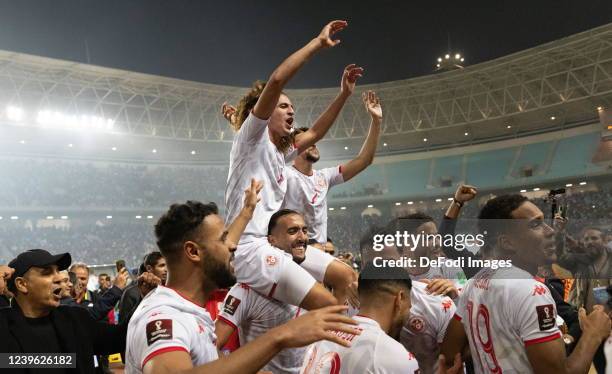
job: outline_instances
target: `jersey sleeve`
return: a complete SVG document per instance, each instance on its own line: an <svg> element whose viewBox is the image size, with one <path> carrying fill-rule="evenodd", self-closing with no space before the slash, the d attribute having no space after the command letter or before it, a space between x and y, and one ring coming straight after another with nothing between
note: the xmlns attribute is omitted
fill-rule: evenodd
<svg viewBox="0 0 612 374"><path fill-rule="evenodd" d="M336 185L340 184L344 182L343 176L341 170L341 165L338 166L330 168L325 168L320 170L321 172L324 176L326 180L329 187L330 188Z"/></svg>
<svg viewBox="0 0 612 374"><path fill-rule="evenodd" d="M299 152L298 148L294 145L293 146L292 144L286 152L284 158L286 163L289 164L293 162L297 157L299 153Z"/></svg>
<svg viewBox="0 0 612 374"><path fill-rule="evenodd" d="M556 307L555 302L547 287L543 284L534 280L517 283L517 287L512 290L516 292L517 297L511 300L509 307L513 315L509 315L517 324L515 328L526 346L528 345L546 342L559 338L561 335L556 322Z"/></svg>
<svg viewBox="0 0 612 374"><path fill-rule="evenodd" d="M235 284L230 290L226 296L222 307L219 312L218 319L230 325L236 329L244 322L248 319L248 314L251 309L249 305L253 299L250 295L252 291L246 286L241 284Z"/></svg>
<svg viewBox="0 0 612 374"><path fill-rule="evenodd" d="M447 329L451 319L455 316L457 309L453 301L448 297L443 297L440 301L438 307L436 311L436 338L438 343L442 343L444 339Z"/></svg>
<svg viewBox="0 0 612 374"><path fill-rule="evenodd" d="M455 315L451 316L459 321L463 321L461 320L464 319L466 311L466 296L467 292L465 292L461 294L460 295L456 301L454 314ZM469 280L467 284L466 283L466 287L467 289L467 285L471 282Z"/></svg>
<svg viewBox="0 0 612 374"><path fill-rule="evenodd" d="M256 143L262 140L263 136L266 135L266 131L268 123L268 120L259 119L251 112L245 120L240 128L239 132L238 130L236 141L243 143Z"/></svg>
<svg viewBox="0 0 612 374"><path fill-rule="evenodd" d="M142 368L150 360L154 357L161 354L173 351L183 351L189 353L192 347L191 336L188 331L197 331L198 326L195 320L191 320L189 316L173 314L172 313L155 313L148 318L141 320L136 327L136 332L133 337L135 339L134 346L140 347L137 358L140 362Z"/></svg>

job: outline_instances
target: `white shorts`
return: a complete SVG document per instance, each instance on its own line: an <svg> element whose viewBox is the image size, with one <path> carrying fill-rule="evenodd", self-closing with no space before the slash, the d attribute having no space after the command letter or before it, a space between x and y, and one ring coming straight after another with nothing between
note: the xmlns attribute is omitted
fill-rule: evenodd
<svg viewBox="0 0 612 374"><path fill-rule="evenodd" d="M299 265L311 274L317 282L323 283L327 267L328 267L331 262L335 260L335 258L329 254L323 251L311 246L307 246L305 253L305 260Z"/></svg>
<svg viewBox="0 0 612 374"><path fill-rule="evenodd" d="M294 262L291 255L269 244L266 238L253 238L252 241L239 244L235 253L234 266L237 282L246 284L253 289L261 294L298 307L317 281L304 269Z"/></svg>

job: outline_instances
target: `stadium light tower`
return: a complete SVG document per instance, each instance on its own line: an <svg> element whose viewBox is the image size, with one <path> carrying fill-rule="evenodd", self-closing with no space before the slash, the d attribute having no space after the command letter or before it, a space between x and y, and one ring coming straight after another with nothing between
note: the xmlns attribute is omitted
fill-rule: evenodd
<svg viewBox="0 0 612 374"><path fill-rule="evenodd" d="M435 71L447 71L459 69L463 69L464 61L465 57L458 53L453 53L449 52L442 57L438 57L436 64L436 68Z"/></svg>

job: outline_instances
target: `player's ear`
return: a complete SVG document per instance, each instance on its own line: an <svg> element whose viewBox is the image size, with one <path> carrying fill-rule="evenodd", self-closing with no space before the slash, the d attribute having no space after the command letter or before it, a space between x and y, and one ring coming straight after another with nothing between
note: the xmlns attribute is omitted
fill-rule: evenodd
<svg viewBox="0 0 612 374"><path fill-rule="evenodd" d="M500 234L497 240L497 246L502 250L506 252L514 252L514 242L512 238L509 235L505 234Z"/></svg>
<svg viewBox="0 0 612 374"><path fill-rule="evenodd" d="M273 235L268 235L268 241L271 245L275 245L276 243L276 241Z"/></svg>
<svg viewBox="0 0 612 374"><path fill-rule="evenodd" d="M191 261L195 262L199 262L201 259L200 246L196 243L192 241L186 241L183 246L183 250L186 257Z"/></svg>

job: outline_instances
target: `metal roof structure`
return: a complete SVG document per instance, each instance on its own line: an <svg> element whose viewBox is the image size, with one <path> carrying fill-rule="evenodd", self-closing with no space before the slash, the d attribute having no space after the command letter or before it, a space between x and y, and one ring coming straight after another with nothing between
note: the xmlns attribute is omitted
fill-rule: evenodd
<svg viewBox="0 0 612 374"><path fill-rule="evenodd" d="M551 131L597 121L597 106L610 108L612 104L612 23L491 61L470 66L464 69L404 80L361 86L357 90L375 90L381 98L385 118L381 139L397 152L423 149L425 137L429 146L441 147L503 139L533 133ZM35 125L37 113L44 110L100 117L114 121L113 131L131 135L208 142L229 142L232 138L229 127L220 114L220 106L225 101L236 103L247 88L205 84L5 51L0 51L0 125ZM369 118L357 93L348 102L326 140L361 142L368 129ZM301 126L312 123L337 93L336 88L287 90L296 108L296 120ZM24 117L20 123L10 120L4 110L5 105L23 107Z"/></svg>

